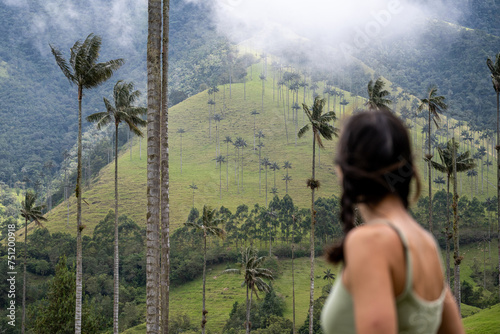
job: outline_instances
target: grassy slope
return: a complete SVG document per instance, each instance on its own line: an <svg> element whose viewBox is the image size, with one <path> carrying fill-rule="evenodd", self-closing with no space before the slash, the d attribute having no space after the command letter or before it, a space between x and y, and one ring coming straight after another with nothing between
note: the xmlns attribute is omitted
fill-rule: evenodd
<svg viewBox="0 0 500 334"><path fill-rule="evenodd" d="M237 275L223 275L219 274L226 268L223 264L208 269L206 292L208 316L207 329L214 333L220 333L228 317L234 302L245 303L246 289L241 287L242 277ZM172 315L187 314L193 324L198 324L201 319L202 302L201 298L202 282L201 278L171 290L171 305ZM295 260L295 269L296 324L297 328L303 325L307 315L309 304L309 279L310 265L308 257ZM292 320L292 294L291 261L290 259L280 261L280 276L273 284L278 292L286 301L285 317ZM322 288L327 283L322 279L323 273L329 266L322 258L318 258L315 264L315 298L320 297ZM130 329L124 332L128 334L145 333L145 324Z"/></svg>
<svg viewBox="0 0 500 334"><path fill-rule="evenodd" d="M192 205L192 192L188 187L193 181L198 187L195 196L195 206L200 207L204 204L215 206L223 205L233 210L242 203L250 205L257 203L265 206L265 173L262 171L262 189L259 197L258 154L252 154L253 144L253 118L250 114L252 110L261 111L261 83L256 74L261 69L255 64L253 81L247 83L247 100L243 101L243 84L232 84L232 99L229 99L229 89L226 85L226 109L223 120L220 124L220 141L227 135L234 139L239 136L246 140L248 147L244 152L243 190L238 194L237 180L235 176L234 149L229 146L229 191L226 191L226 165L222 165L222 200L219 200L219 171L214 160L216 144L214 122L212 122L212 136L209 140L207 93L203 92L170 109L169 129L171 134L170 141L170 192L171 222L174 228L183 223ZM305 181L310 175L311 146L310 133L300 140L295 148L292 121L288 121L289 143L287 145L283 123L283 107L278 109L272 99L272 79L267 79L264 112L257 116L257 131L262 130L266 136L263 141L262 157L266 157L282 166L285 160L292 162L293 168L289 172L293 179L289 186L289 192L296 203L301 207L308 207L309 192L305 185ZM139 159L139 148L136 137L131 162L128 151L123 152L119 160L120 211L141 224L145 224L146 210L146 139L142 139L142 160ZM113 194L114 166L112 164L104 168L90 189L85 189L83 196L90 206L83 205L83 219L87 227L84 234L90 234L94 226L113 206ZM318 196L328 196L339 191L332 164L335 142L327 142L321 156L321 167L316 174L323 184ZM74 196L70 201L70 228L66 227L66 206L62 204L52 210L48 215L49 221L46 226L52 231L67 231L73 234L76 209ZM276 174L276 183L280 196L285 195L285 185L282 179L284 171L279 169ZM183 174L180 173L180 136L176 132L180 128L187 130L183 137ZM218 114L222 108L223 86L216 97ZM268 192L273 187L273 173L268 169ZM221 154L226 155L226 146L221 142ZM299 111L299 127L302 123L302 111ZM272 194L268 194L268 201L272 199Z"/></svg>
<svg viewBox="0 0 500 334"><path fill-rule="evenodd" d="M463 320L464 324L467 333L474 334L496 334L500 333L500 303L490 308L483 310Z"/></svg>
<svg viewBox="0 0 500 334"><path fill-rule="evenodd" d="M232 84L232 99L229 98L229 88L226 84L226 106L220 126L221 154L226 155L226 146L222 141L227 135L234 139L241 135L248 145L244 152L243 182L242 189L238 194L238 183L235 174L234 149L229 146L229 186L226 192L226 163L222 167L222 200L219 199L219 170L215 162L216 139L215 122L212 122L212 135L209 139L207 95L206 91L194 96L170 109L169 123L170 139L170 193L171 223L174 229L183 223L192 205L192 192L188 187L193 182L199 187L195 192L195 206L200 207L207 204L217 207L223 205L233 210L242 203L252 206L255 202L265 206L265 174L263 170L261 195L259 195L258 154L253 154L253 116L249 113L253 110L261 111L261 97L262 85L258 75L262 69L262 64L253 65L253 80L247 83L247 99L243 100L243 84ZM283 122L283 106L273 103L272 74L269 68L264 99L264 112L256 116L256 131L262 130L265 135L262 157L266 157L282 166L284 161L289 160L294 166L289 172L293 179L289 184L289 192L295 203L301 207L309 207L309 191L305 185L305 180L310 177L311 153L311 132L295 144L295 126L291 120L287 121L289 139L287 144ZM138 138L134 138L131 161L129 150L124 150L119 159L120 214L126 214L140 224L145 224L146 210L146 139L142 138L142 154L139 154ZM102 170L89 189L84 189L83 196L88 204L83 206L83 221L87 226L83 234L91 235L94 227L113 206L114 190L114 165L110 164ZM336 141L325 141L326 149L321 152L321 164L317 171L317 176L322 185L317 196L329 196L333 193L340 193L333 167L333 163ZM49 221L46 225L51 232L64 231L75 234L76 201L73 196L70 200L70 216L68 225L66 206L63 202L48 214ZM417 162L422 175L425 167L421 157L421 135L419 126L416 150ZM280 196L285 195L285 183L281 180L286 171L282 169L276 172L276 183ZM361 107L363 102L360 97L356 101L346 92L346 98L351 102L346 109L349 114L353 107ZM216 98L216 111L221 114L224 88L220 86ZM183 157L183 168L180 174L180 136L176 131L182 127L186 132L182 137ZM462 195L470 196L470 182L464 174ZM268 169L268 192L273 186L273 172ZM426 194L427 181L422 180L422 195ZM302 124L303 112L299 109L299 129ZM488 181L494 184L494 174L490 171ZM308 90L307 103L311 104L312 100ZM489 196L493 196L493 187L489 187ZM299 101L303 99L300 88ZM329 103L333 109L333 97ZM271 201L272 194L268 194L268 200ZM482 200L488 196L483 193ZM433 189L438 190L438 186L434 185Z"/></svg>

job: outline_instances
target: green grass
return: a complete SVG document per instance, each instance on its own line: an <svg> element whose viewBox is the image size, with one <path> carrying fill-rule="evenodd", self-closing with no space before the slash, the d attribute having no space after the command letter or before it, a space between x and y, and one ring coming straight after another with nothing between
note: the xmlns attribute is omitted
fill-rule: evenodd
<svg viewBox="0 0 500 334"><path fill-rule="evenodd" d="M206 288L206 307L208 314L207 330L219 334L228 318L234 302L244 303L246 299L246 289L240 286L244 277L237 275L220 274L226 268L225 264L208 268ZM170 308L172 316L183 314L187 314L193 324L198 324L201 319L202 300L201 296L202 290L202 278L171 289ZM310 270L309 258L299 258L294 261L295 271L296 324L297 328L303 324L307 316L309 304ZM291 259L279 260L279 277L272 283L278 294L284 298L286 305L284 316L292 321L292 294ZM322 278L326 269L330 267L323 258L317 258L315 262L315 299L320 296L323 286L327 284ZM145 333L145 325L143 324L123 332L128 334L139 333Z"/></svg>
<svg viewBox="0 0 500 334"><path fill-rule="evenodd" d="M476 307L461 303L461 313L463 318L465 318L477 313L481 311L481 309L477 307Z"/></svg>
<svg viewBox="0 0 500 334"><path fill-rule="evenodd" d="M226 164L222 164L222 199L219 198L219 170L215 162L216 141L215 122L212 122L212 133L209 139L207 91L194 96L169 109L170 217L171 225L174 229L184 222L192 206L192 192L189 186L193 182L199 187L195 192L195 206L199 208L206 204L216 207L223 205L234 211L239 204L252 205L256 203L265 206L265 171L262 172L262 186L259 195L258 154L253 152L253 131L254 117L250 114L253 109L261 113L256 118L256 131L262 130L266 136L263 141L262 157L266 157L282 166L287 159L293 166L289 173L293 179L289 184L289 193L298 207L309 207L310 192L305 183L310 176L312 147L309 133L295 144L295 127L291 119L287 121L289 139L287 143L284 126L283 105L273 101L272 75L268 75L264 99L264 112L261 112L261 99L262 85L258 76L262 66L257 64L253 66L253 79L247 83L247 100L243 99L243 84L232 84L232 98L226 85L224 119L220 123L221 154L226 155L226 146L222 141L227 135L234 139L239 136L246 140L248 146L244 153L243 182L239 191L235 174L234 149L229 146L229 184L226 184ZM119 159L119 170L120 214L126 214L139 224L145 224L147 203L146 192L146 157L147 141L142 137L142 155L139 154L139 138L134 138L131 161L129 149L123 149ZM90 235L94 227L114 205L114 166L111 164L102 169L89 188L84 188L83 196L87 204L83 204L82 213L85 235ZM317 196L329 197L340 192L333 164L337 140L324 141L326 147L316 159L316 176L322 183ZM61 231L75 234L76 201L73 195L70 199L69 221L68 225L66 203L61 203L46 216L50 219L46 224L51 232ZM421 156L421 126L417 128L416 163L422 174L425 166ZM354 97L345 91L347 100L351 102L346 109L348 115L355 107L362 107L363 99ZM280 197L285 196L285 184L282 180L285 170L276 171L276 184ZM221 114L224 90L222 85L216 97L216 111ZM180 128L184 129L182 144L183 158L182 175L180 171L180 135L176 132ZM463 175L463 195L471 194L468 179ZM268 193L273 186L274 174L268 169ZM299 110L299 129L303 124L303 111ZM423 180L422 195L427 194L427 182ZM309 90L305 101L309 104L313 102ZM302 88L299 92L299 103L304 99ZM489 176L489 182L494 183L492 171ZM337 98L336 110L338 114L339 107ZM333 109L333 97L329 108ZM481 199L486 198L488 194L482 194ZM336 125L341 126L343 118ZM491 196L494 189L489 187ZM269 202L273 194L268 194ZM437 191L438 187L434 185L433 189ZM317 91L323 91L321 86Z"/></svg>
<svg viewBox="0 0 500 334"><path fill-rule="evenodd" d="M496 334L500 333L500 303L488 309L485 309L475 314L468 317L463 320L464 326L467 334Z"/></svg>

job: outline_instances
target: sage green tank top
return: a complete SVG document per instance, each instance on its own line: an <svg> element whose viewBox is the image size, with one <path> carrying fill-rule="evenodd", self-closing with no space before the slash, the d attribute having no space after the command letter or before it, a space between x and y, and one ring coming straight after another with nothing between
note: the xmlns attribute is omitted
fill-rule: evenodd
<svg viewBox="0 0 500 334"><path fill-rule="evenodd" d="M397 316L398 326L398 332L402 334L430 334L437 333L440 325L446 288L444 287L440 297L433 301L427 301L416 295L412 289L412 264L407 241L404 235L392 224L388 224L398 233L404 247L406 262L407 266L406 271L406 280L404 290L396 299ZM356 333L354 315L354 310L352 296L345 287L342 281L342 275L339 275L335 282L329 295L325 302L321 315L321 323L324 334L345 334Z"/></svg>

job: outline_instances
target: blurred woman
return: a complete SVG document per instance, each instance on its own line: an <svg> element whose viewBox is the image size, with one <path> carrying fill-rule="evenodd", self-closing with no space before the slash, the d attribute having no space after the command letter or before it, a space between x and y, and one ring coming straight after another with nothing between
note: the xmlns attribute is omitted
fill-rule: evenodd
<svg viewBox="0 0 500 334"><path fill-rule="evenodd" d="M328 250L328 260L334 264L342 263L343 269L336 281L322 311L321 321L324 334L371 333L399 333L412 334L451 333L456 334L465 333L456 303L444 278L440 252L435 239L414 220L408 212L410 185L414 179L417 199L420 189L420 183L413 159L407 130L400 120L389 112L381 111L368 111L354 115L347 121L340 137L336 159L337 171L343 190L341 201L341 215L345 236L341 243ZM355 206L364 224L355 228Z"/></svg>

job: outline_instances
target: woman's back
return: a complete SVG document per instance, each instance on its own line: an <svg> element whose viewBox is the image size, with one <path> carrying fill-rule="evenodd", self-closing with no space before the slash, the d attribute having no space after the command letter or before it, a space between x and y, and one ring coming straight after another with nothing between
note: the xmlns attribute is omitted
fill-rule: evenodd
<svg viewBox="0 0 500 334"><path fill-rule="evenodd" d="M379 306L385 308L394 308L396 321L390 327L400 333L437 333L441 320L441 314L446 290L444 284L441 263L435 241L429 234L414 222L382 219L372 219L368 224L352 231L349 238L346 242L346 267L333 288L331 294L325 303L322 320L325 333L356 333L354 307L352 296L360 292L359 283L356 285L357 278L363 277L364 285L372 284L379 289L383 289L381 281L373 282L366 281L384 277L383 271L387 271L387 277L390 282L389 287L393 305L385 303ZM358 252L361 246L371 251L365 254L370 257L363 260L355 254L350 254L354 249ZM370 309L376 294L373 290L370 294L363 292L366 306ZM364 263L362 271L357 270L359 261ZM364 271L367 266L372 268L367 275ZM375 261L378 265L373 267L369 263ZM348 265L351 258L354 263L352 266ZM403 220L412 219L404 216ZM387 292L381 296L388 296Z"/></svg>

